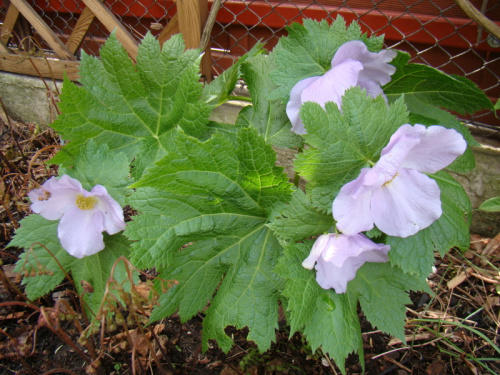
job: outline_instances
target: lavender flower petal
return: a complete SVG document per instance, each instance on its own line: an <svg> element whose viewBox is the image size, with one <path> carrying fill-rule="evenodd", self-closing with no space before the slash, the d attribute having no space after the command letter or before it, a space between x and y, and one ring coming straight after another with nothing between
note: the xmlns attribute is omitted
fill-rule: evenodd
<svg viewBox="0 0 500 375"><path fill-rule="evenodd" d="M65 175L58 179L52 177L43 184L41 188L35 189L28 193L28 195L32 202L31 208L33 212L37 213L46 219L51 220L57 220L61 218L66 211L73 207L77 195L82 193L84 190L79 182Z"/></svg>
<svg viewBox="0 0 500 375"><path fill-rule="evenodd" d="M368 51L364 43L360 41L352 41L344 44L338 49L331 63L332 68L322 76L310 77L300 81L292 88L286 110L288 116L292 124L292 131L298 134L307 134L304 125L299 116L300 107L305 102L310 101L315 102L323 106L328 102L335 102L340 109L343 95L347 89L356 86L366 89L368 95L375 97L383 94L381 86L389 82L391 75L395 72L395 68L388 63L397 55L396 51L385 50L378 53Z"/></svg>
<svg viewBox="0 0 500 375"><path fill-rule="evenodd" d="M419 140L419 142L409 149L402 167L414 169L428 173L435 173L451 164L457 157L464 153L467 146L466 142L461 134L454 130L435 125L428 127L418 124L413 126L406 124L399 128L391 138L388 148L393 144L399 142L399 139L406 137L411 137ZM382 155L387 153L384 148Z"/></svg>
<svg viewBox="0 0 500 375"><path fill-rule="evenodd" d="M391 247L383 244L376 244L363 235L359 234L352 236L348 236L341 234L329 234L320 236L316 241L310 255L302 264L307 268L311 268L314 263L313 259L316 259L316 267L317 272L316 279L319 285L325 289L333 288L338 293L345 293L347 288L347 283L354 278L358 269L366 262L387 262L388 258L387 254Z"/></svg>
<svg viewBox="0 0 500 375"><path fill-rule="evenodd" d="M383 232L391 236L408 237L429 226L440 217L442 213L439 187L435 181L429 177L415 170L402 168L394 179L379 189L374 190L371 203L371 213L373 217L375 225Z"/></svg>
<svg viewBox="0 0 500 375"><path fill-rule="evenodd" d="M103 235L104 223L103 214L98 210L81 210L75 206L67 212L61 219L58 228L58 236L62 246L67 252L73 256L81 259L85 256L90 256L104 249Z"/></svg>
<svg viewBox="0 0 500 375"><path fill-rule="evenodd" d="M358 178L348 183L342 187L339 193L333 202L332 211L334 218L337 222L336 227L346 235L353 235L360 232L373 229L373 219L370 208L373 188L364 185L365 177L370 170L369 168L363 168Z"/></svg>
<svg viewBox="0 0 500 375"><path fill-rule="evenodd" d="M91 191L91 194L97 197L99 197L97 205L98 209L102 213L104 222L104 229L109 235L115 234L123 230L125 226L123 211L120 205L109 195L104 187L100 185L96 185Z"/></svg>

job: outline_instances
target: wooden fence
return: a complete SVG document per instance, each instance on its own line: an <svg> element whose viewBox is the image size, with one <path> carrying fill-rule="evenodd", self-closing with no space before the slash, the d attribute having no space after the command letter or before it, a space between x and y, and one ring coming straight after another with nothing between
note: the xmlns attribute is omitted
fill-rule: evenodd
<svg viewBox="0 0 500 375"><path fill-rule="evenodd" d="M453 74L464 75L480 86L493 101L500 97L500 47L488 44L486 37L491 31L486 30L481 23L474 22L457 4L468 0L286 0L224 0L223 5L217 13L219 0L0 0L6 10L0 32L0 70L38 76L61 78L64 71L71 80L78 79L78 51L81 47L88 53L97 55L99 46L112 29L116 29L118 38L133 60L136 56L140 35L151 29L161 43L177 32L183 32L188 48L203 47L205 53L202 63L202 75L208 80L230 66L236 58L248 51L258 40L265 40L267 50L272 49L279 37L285 34L284 26L304 18L333 20L339 14L349 22L357 20L365 32L385 35L386 46L409 51L414 62L425 63ZM494 28L500 29L500 7L485 0L470 0L469 5L478 12L484 4L491 4L483 12ZM35 37L43 46L45 53L39 55L30 53L29 45L23 46L22 36L30 36L32 26ZM210 15L218 16L211 34L206 32L211 30ZM150 23L158 24L159 30L152 29ZM138 22L134 25L127 23L132 19ZM17 48L8 48L14 44Z"/></svg>
<svg viewBox="0 0 500 375"><path fill-rule="evenodd" d="M83 0L85 7L79 16L76 24L66 42L62 41L26 0L9 0L6 16L0 30L0 70L17 73L61 79L65 72L68 78L74 80L78 79L78 69L79 63L75 54L85 37L92 23L97 19L102 23L109 33L116 29L116 35L131 58L135 60L138 49L138 42L122 24L114 14L99 0ZM201 43L205 52L202 62L202 73L207 80L211 80L211 50L206 40L202 42L202 35L208 16L208 0L176 0L177 12L160 34L158 38L161 44L172 35L181 32L185 37L186 48L199 48ZM18 27L18 34L23 35L30 34L29 30L20 30L22 19L26 19L54 53L37 56L24 53L19 49L13 50L8 47L8 41L13 35L14 30Z"/></svg>

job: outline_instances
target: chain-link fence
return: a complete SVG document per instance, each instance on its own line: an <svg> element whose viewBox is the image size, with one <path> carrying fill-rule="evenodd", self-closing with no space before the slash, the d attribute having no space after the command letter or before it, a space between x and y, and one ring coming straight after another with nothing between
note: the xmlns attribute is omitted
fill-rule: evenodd
<svg viewBox="0 0 500 375"><path fill-rule="evenodd" d="M212 33L211 44L212 48L213 72L216 76L261 39L269 50L277 43L279 37L286 34L285 26L295 21L300 22L303 18L326 19L331 21L341 14L349 22L356 19L361 25L363 30L371 34L385 34L386 46L404 50L410 53L413 62L424 63L450 73L467 77L480 86L494 102L500 97L500 41L487 33L481 26L471 20L453 0L254 0L223 0ZM105 4L138 41L149 31L158 36L176 13L175 2L166 0L104 0ZM27 0L31 6L63 41L67 40L85 6L83 0ZM96 17L91 25L80 47L88 53L97 55L100 46L109 34ZM472 4L488 18L498 24L500 17L500 2L496 0L471 0ZM477 114L470 120L481 126L498 129L500 122L491 112ZM11 38L10 43L15 47L22 47L21 38L33 34L43 47L43 41L29 26L22 28L18 22L16 38ZM10 0L0 0L0 22L4 21Z"/></svg>

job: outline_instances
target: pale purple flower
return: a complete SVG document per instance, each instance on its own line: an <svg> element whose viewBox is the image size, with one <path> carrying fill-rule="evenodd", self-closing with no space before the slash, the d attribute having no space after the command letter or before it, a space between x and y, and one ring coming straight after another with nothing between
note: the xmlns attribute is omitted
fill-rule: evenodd
<svg viewBox="0 0 500 375"><path fill-rule="evenodd" d="M84 189L79 181L64 174L59 180L53 177L48 180L39 188L32 191L28 194L32 202L31 209L46 219L51 220L60 220L58 227L58 235L62 247L74 257L82 258L96 253L105 248L102 231L105 231L110 234L114 234L124 229L125 225L123 212L120 206L107 192L103 186L97 185L89 192Z"/></svg>
<svg viewBox="0 0 500 375"><path fill-rule="evenodd" d="M286 112L292 124L292 131L298 134L307 134L303 123L299 116L300 107L304 102L311 101L319 104L324 108L325 102L335 102L340 109L342 97L347 89L357 86L366 90L367 94L374 98L381 95L385 98L381 86L390 82L391 76L397 68L389 64L396 56L397 52L393 50L384 50L377 53L369 51L364 43L358 40L354 40L343 44L337 51L331 62L331 69L321 76L310 77L300 81L292 88L289 101L286 108Z"/></svg>
<svg viewBox="0 0 500 375"><path fill-rule="evenodd" d="M326 234L318 237L312 249L310 255L302 262L303 268L312 269L316 262L316 279L319 285L324 289L333 288L336 293L346 293L347 283L354 278L358 269L366 262L387 262L388 258L387 254L390 249L390 245L376 244L362 234L356 234L352 236L348 236L343 234Z"/></svg>
<svg viewBox="0 0 500 375"><path fill-rule="evenodd" d="M429 226L442 215L439 185L424 173L435 173L452 163L466 148L466 141L457 131L439 126L429 126L404 124L393 134L388 145L382 150L380 160L371 168L363 168L358 178L344 185L333 202L332 211L338 229L348 235L370 230L376 225L382 232L392 236L407 237Z"/></svg>

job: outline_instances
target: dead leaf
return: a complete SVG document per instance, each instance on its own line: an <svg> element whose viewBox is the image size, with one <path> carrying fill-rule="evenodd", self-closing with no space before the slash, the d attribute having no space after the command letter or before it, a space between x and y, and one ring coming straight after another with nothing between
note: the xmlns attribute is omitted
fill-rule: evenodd
<svg viewBox="0 0 500 375"><path fill-rule="evenodd" d="M32 335L33 333L30 327L26 326L18 328L12 332L9 339L5 341L0 343L0 359L9 358L17 358L21 356L25 357L29 355L32 350Z"/></svg>
<svg viewBox="0 0 500 375"><path fill-rule="evenodd" d="M500 296L487 296L485 305L486 309L492 311L490 312L494 312L494 309L492 308L500 306Z"/></svg>
<svg viewBox="0 0 500 375"><path fill-rule="evenodd" d="M237 375L241 374L239 372L234 370L230 365L226 364L223 368L220 373L220 375Z"/></svg>
<svg viewBox="0 0 500 375"><path fill-rule="evenodd" d="M143 357L147 357L149 350L149 348L148 343L149 339L137 329L135 329L130 333L130 337L132 341L134 349L139 355Z"/></svg>
<svg viewBox="0 0 500 375"><path fill-rule="evenodd" d="M498 233L495 237L491 239L484 249L482 253L484 255L493 256L493 255L496 251L500 250L500 233Z"/></svg>
<svg viewBox="0 0 500 375"><path fill-rule="evenodd" d="M472 268L468 268L464 271L460 272L457 276L450 280L447 284L448 289L453 289L465 281L468 277L473 271L473 269Z"/></svg>
<svg viewBox="0 0 500 375"><path fill-rule="evenodd" d="M426 372L429 375L446 375L446 364L443 360L436 359L427 367Z"/></svg>

